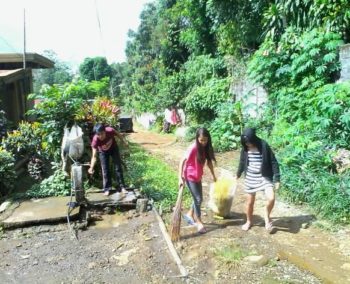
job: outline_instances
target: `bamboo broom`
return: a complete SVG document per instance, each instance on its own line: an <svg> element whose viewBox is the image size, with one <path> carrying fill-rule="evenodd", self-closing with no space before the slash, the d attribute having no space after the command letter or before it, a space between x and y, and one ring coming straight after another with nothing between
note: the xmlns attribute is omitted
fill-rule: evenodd
<svg viewBox="0 0 350 284"><path fill-rule="evenodd" d="M171 223L170 228L170 234L171 240L175 242L179 240L180 236L181 216L182 202L182 198L184 186L182 184L179 189L177 200L173 214Z"/></svg>

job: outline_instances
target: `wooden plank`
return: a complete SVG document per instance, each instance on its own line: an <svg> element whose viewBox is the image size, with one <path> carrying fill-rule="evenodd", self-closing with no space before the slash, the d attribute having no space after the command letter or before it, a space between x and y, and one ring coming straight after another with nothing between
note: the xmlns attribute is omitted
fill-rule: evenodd
<svg viewBox="0 0 350 284"><path fill-rule="evenodd" d="M158 221L160 229L168 246L169 250L177 265L180 271L181 275L181 277L188 277L188 273L186 269L182 264L182 262L168 234L164 223L162 219L159 215L155 208L153 206L153 211Z"/></svg>

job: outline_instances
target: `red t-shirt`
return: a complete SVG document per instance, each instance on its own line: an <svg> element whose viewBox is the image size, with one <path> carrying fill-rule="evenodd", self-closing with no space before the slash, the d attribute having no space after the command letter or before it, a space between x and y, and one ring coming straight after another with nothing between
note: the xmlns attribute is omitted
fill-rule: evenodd
<svg viewBox="0 0 350 284"><path fill-rule="evenodd" d="M106 136L104 140L100 140L96 134L93 137L91 145L94 149L96 149L100 152L105 152L107 151L116 145L116 143L114 137L117 133L116 130L111 127L106 127L105 130Z"/></svg>
<svg viewBox="0 0 350 284"><path fill-rule="evenodd" d="M185 164L184 173L184 175L185 179L194 182L200 182L202 178L203 172L204 164L201 164L197 159L197 147L195 142L194 144L190 146L186 154L186 158L187 160Z"/></svg>

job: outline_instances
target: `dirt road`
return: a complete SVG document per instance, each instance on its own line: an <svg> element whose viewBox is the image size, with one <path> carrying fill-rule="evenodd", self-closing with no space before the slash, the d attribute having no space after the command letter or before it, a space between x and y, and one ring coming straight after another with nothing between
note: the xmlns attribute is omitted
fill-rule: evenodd
<svg viewBox="0 0 350 284"><path fill-rule="evenodd" d="M195 229L189 228L182 231L182 240L177 246L184 263L201 283L316 283L322 282L329 283L350 283L350 232L349 227L343 228L334 233L320 228L322 226L330 227L332 225L318 220L304 208L285 204L277 198L277 202L273 212L273 221L276 229L272 235L266 233L263 220L264 200L262 195L257 195L257 202L255 206L255 225L247 232L243 232L240 228L244 221L244 208L245 196L240 189L236 194L232 208L232 218L225 220L215 220L209 210L203 207L205 213L204 220L209 231L206 235L197 235ZM188 143L175 142L175 138L170 135L161 135L145 131L139 129L137 133L131 135L130 140L141 145L151 153L167 162L176 171L180 159L186 150ZM237 162L238 152L229 152L217 155L218 164L216 170L219 174L221 168L234 172ZM224 251L238 254L254 256L230 264L225 261ZM208 194L208 172L206 172L204 178L205 190Z"/></svg>
<svg viewBox="0 0 350 284"><path fill-rule="evenodd" d="M19 283L125 283L176 283L173 277L178 275L178 269L170 255L166 244L159 229L158 223L151 211L140 216L130 213L104 214L94 216L95 222L86 231L79 231L77 240L70 234L66 224L58 225L46 225L7 231L0 241L0 284Z"/></svg>

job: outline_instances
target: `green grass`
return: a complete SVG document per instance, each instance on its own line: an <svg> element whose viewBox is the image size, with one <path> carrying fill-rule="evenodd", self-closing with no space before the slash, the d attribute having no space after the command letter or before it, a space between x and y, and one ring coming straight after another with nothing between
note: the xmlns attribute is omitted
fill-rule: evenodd
<svg viewBox="0 0 350 284"><path fill-rule="evenodd" d="M214 252L215 256L220 260L226 263L229 263L238 264L242 259L248 255L249 254L238 245L236 244L232 244L224 247L216 248Z"/></svg>
<svg viewBox="0 0 350 284"><path fill-rule="evenodd" d="M155 204L162 207L163 211L170 211L173 206L175 205L178 193L178 174L173 170L164 162L155 157L154 157L147 153L139 146L132 144L130 147L130 155L126 160L127 169L125 172L125 177L128 184L133 185L141 189L142 192L154 200ZM184 202L184 206L189 206L190 196L186 190L183 198Z"/></svg>

